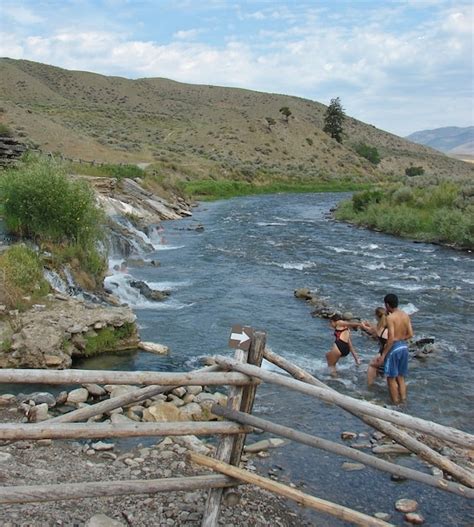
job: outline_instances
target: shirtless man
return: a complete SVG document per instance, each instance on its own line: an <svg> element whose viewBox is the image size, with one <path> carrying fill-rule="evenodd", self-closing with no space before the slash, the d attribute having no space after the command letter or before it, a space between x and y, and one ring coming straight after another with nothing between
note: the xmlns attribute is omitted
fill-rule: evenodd
<svg viewBox="0 0 474 527"><path fill-rule="evenodd" d="M407 392L405 378L408 368L408 348L405 341L413 336L413 331L409 316L403 311L398 308L398 297L394 294L387 294L384 298L385 307L388 314L387 319L388 337L382 353L376 360L378 366L384 365L384 371L387 381L389 392L393 403L397 405L401 403L405 403L407 398Z"/></svg>

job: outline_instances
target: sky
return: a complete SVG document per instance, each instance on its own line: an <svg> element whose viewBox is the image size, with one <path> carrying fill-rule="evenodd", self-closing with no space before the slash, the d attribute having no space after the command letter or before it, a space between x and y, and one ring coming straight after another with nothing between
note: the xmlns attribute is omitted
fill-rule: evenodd
<svg viewBox="0 0 474 527"><path fill-rule="evenodd" d="M474 124L473 37L473 1L466 0L135 0L0 0L0 56L32 60L65 68L130 78L163 77L183 82L226 86L299 96L327 104L335 97L340 97L347 114L403 137L415 131L446 126L469 126Z"/></svg>

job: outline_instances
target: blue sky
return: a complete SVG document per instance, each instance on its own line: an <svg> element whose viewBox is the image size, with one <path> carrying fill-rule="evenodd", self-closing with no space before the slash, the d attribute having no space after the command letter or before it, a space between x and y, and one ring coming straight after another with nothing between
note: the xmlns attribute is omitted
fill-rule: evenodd
<svg viewBox="0 0 474 527"><path fill-rule="evenodd" d="M340 96L347 114L391 132L404 136L417 130L449 126L473 125L473 3L469 0L313 0L309 1L259 0L100 0L0 0L0 56L27 59L63 67L131 78L164 77L184 82L222 85L301 96L327 104L332 97Z"/></svg>

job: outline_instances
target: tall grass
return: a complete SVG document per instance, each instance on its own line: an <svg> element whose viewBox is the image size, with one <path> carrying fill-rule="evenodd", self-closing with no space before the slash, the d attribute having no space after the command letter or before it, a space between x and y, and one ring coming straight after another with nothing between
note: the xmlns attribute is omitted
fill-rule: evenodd
<svg viewBox="0 0 474 527"><path fill-rule="evenodd" d="M67 162L63 162L63 166L68 172L98 177L112 177L118 179L143 177L146 171L135 165L124 164L126 165L108 164L94 165L87 163Z"/></svg>
<svg viewBox="0 0 474 527"><path fill-rule="evenodd" d="M336 212L336 218L401 236L411 237L418 240L444 243L467 249L474 249L474 204L471 197L458 185L450 182L445 182L438 185L433 185L426 188L416 188L403 186L386 190L370 190L357 193L351 199L340 204Z"/></svg>
<svg viewBox="0 0 474 527"><path fill-rule="evenodd" d="M339 192L359 190L369 187L367 185L354 183L347 181L331 182L311 181L299 181L295 182L287 181L278 181L258 184L237 180L198 180L181 183L181 186L184 192L196 199L205 201L208 200L227 199L240 196L279 193L301 193L324 192Z"/></svg>

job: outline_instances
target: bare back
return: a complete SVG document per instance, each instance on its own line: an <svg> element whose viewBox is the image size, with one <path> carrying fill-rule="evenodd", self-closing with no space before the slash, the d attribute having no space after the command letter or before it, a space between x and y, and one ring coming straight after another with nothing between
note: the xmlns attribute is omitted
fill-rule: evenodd
<svg viewBox="0 0 474 527"><path fill-rule="evenodd" d="M413 331L411 323L410 318L405 312L397 308L393 311L387 316L387 324L389 333L391 340L395 341L402 340L407 340L413 336Z"/></svg>

